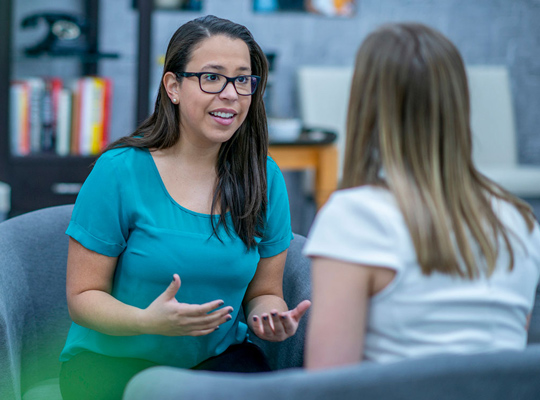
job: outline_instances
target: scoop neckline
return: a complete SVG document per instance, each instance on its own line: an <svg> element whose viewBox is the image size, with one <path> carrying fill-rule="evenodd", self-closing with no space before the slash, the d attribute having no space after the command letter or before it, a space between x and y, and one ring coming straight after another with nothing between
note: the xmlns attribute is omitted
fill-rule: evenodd
<svg viewBox="0 0 540 400"><path fill-rule="evenodd" d="M191 214L195 216L207 218L215 218L215 219L219 218L223 214L212 214L200 213L189 209L183 206L176 201L170 194L164 183L158 168L152 155L148 148L144 147L143 149L149 158L152 168L161 187L166 196L176 207L185 212ZM225 213L226 216L230 214L230 210Z"/></svg>

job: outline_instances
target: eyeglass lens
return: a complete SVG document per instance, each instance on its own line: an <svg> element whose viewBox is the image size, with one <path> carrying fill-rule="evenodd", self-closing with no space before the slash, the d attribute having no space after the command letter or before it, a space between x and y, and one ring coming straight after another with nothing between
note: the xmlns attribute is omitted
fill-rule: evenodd
<svg viewBox="0 0 540 400"><path fill-rule="evenodd" d="M211 93L218 93L222 91L225 87L227 83L227 80L225 76L218 74L202 74L200 77L200 81L201 89L206 92ZM257 78L247 75L242 76L238 76L234 81L234 85L239 95L250 95L254 93L256 89L257 85Z"/></svg>

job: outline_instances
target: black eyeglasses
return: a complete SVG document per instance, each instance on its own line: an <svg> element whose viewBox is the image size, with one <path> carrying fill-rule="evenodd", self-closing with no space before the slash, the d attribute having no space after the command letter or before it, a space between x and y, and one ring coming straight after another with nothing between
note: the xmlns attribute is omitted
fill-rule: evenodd
<svg viewBox="0 0 540 400"><path fill-rule="evenodd" d="M178 77L191 77L196 76L199 80L199 85L201 90L206 93L213 94L221 93L230 81L239 95L246 96L253 95L257 88L259 82L261 78L255 75L241 75L234 77L228 77L219 73L201 72L197 73L187 72L180 72L175 74Z"/></svg>

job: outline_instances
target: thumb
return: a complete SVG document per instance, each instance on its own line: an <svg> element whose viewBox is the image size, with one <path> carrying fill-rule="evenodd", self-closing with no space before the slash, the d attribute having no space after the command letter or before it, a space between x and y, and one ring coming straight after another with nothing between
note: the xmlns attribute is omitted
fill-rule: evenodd
<svg viewBox="0 0 540 400"><path fill-rule="evenodd" d="M174 274L173 276L173 280L169 286L167 288L162 295L163 296L164 296L166 300L170 300L174 298L178 291L181 285L181 281L179 276L178 274Z"/></svg>
<svg viewBox="0 0 540 400"><path fill-rule="evenodd" d="M300 303L297 306L293 311L292 313L294 317L299 321L310 307L311 305L311 301L307 300L305 300Z"/></svg>

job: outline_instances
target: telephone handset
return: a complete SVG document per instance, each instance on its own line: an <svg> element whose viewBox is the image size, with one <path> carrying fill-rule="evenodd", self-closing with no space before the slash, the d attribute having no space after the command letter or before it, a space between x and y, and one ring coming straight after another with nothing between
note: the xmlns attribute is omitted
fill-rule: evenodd
<svg viewBox="0 0 540 400"><path fill-rule="evenodd" d="M48 26L47 34L40 42L31 47L25 48L25 53L29 55L39 55L45 53L53 55L83 54L89 51L88 35L89 23L84 17L60 12L44 12L30 15L24 18L20 24L23 29L36 27L40 21L44 21Z"/></svg>

